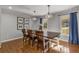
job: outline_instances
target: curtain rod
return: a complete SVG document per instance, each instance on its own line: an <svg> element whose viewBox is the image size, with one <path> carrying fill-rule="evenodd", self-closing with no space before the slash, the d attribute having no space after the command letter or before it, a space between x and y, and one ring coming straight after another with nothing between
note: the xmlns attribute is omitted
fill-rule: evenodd
<svg viewBox="0 0 79 59"><path fill-rule="evenodd" d="M57 16L68 15L66 14L61 14L63 15L59 15ZM77 12L71 12L74 13L79 13ZM68 14L70 14L69 12Z"/></svg>

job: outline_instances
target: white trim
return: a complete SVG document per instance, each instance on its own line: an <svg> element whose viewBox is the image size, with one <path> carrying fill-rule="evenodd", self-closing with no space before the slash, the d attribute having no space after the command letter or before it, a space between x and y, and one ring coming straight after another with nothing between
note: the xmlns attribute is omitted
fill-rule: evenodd
<svg viewBox="0 0 79 59"><path fill-rule="evenodd" d="M0 43L0 49L1 47L1 41Z"/></svg>
<svg viewBox="0 0 79 59"><path fill-rule="evenodd" d="M68 42L70 40L66 40L56 37L53 39L57 39L59 41L63 41Z"/></svg>
<svg viewBox="0 0 79 59"><path fill-rule="evenodd" d="M0 42L0 49L2 46L1 47L2 43L7 42L14 40L16 40L21 38L23 37L17 37L19 38L14 38L6 40Z"/></svg>
<svg viewBox="0 0 79 59"><path fill-rule="evenodd" d="M69 42L69 40L58 39L61 41Z"/></svg>
<svg viewBox="0 0 79 59"><path fill-rule="evenodd" d="M5 42L10 42L8 41L16 40L21 38L23 37L17 37L19 38L14 38L6 40L0 42L1 44Z"/></svg>

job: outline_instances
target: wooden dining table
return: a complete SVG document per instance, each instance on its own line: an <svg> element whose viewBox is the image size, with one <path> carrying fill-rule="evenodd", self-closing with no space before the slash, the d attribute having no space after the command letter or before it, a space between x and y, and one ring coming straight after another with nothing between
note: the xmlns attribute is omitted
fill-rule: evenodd
<svg viewBox="0 0 79 59"><path fill-rule="evenodd" d="M51 42L52 42L52 40L54 40L54 38L59 36L60 32L43 31L43 35L42 34L38 36L42 36L45 40L42 41L45 41L46 40L46 41L48 41L49 44L48 50L49 48L51 48ZM33 37L32 37L35 40L35 37L37 39L37 37L38 35L36 34L36 31L39 31L39 30L32 30L32 33L31 33ZM23 47L25 47L25 41L23 40ZM28 32L26 31L26 36L28 36ZM35 43L32 39L32 42L33 42L32 44ZM36 35L37 35L37 36ZM26 37L27 38L27 37Z"/></svg>
<svg viewBox="0 0 79 59"><path fill-rule="evenodd" d="M51 43L52 41L58 41L58 39L54 39L55 37L59 37L60 34L60 32L43 31L44 34L43 35L39 35L40 37L42 36L43 38L48 38L44 40L48 40L49 41L49 47L51 47ZM35 34L34 32L33 34ZM34 31L35 32L35 31Z"/></svg>
<svg viewBox="0 0 79 59"><path fill-rule="evenodd" d="M60 34L60 32L56 32L46 31L42 31L45 33L42 35L38 35L41 36L42 36L49 39L54 39L54 38L59 36ZM31 34L36 34L34 32L37 30L33 30L33 33Z"/></svg>
<svg viewBox="0 0 79 59"><path fill-rule="evenodd" d="M51 39L55 39L54 38L59 36L60 33L58 32L53 32L47 31L47 38Z"/></svg>

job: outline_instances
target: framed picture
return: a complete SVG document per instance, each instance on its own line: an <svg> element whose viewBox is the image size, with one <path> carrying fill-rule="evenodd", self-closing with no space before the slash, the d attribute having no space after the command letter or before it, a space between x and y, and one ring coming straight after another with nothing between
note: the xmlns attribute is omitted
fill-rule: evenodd
<svg viewBox="0 0 79 59"><path fill-rule="evenodd" d="M17 23L23 23L24 22L24 18L22 17L17 17Z"/></svg>
<svg viewBox="0 0 79 59"><path fill-rule="evenodd" d="M25 17L24 22L26 24L30 23L29 22L29 19L26 19Z"/></svg>
<svg viewBox="0 0 79 59"><path fill-rule="evenodd" d="M24 24L17 24L17 29L20 30L24 28L23 25Z"/></svg>
<svg viewBox="0 0 79 59"><path fill-rule="evenodd" d="M44 22L44 28L47 28L47 22Z"/></svg>

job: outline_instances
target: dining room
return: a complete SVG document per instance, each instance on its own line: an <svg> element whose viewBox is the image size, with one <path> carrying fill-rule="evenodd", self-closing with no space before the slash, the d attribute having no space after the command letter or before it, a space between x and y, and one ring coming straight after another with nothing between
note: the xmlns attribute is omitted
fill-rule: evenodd
<svg viewBox="0 0 79 59"><path fill-rule="evenodd" d="M78 28L79 22L79 12L78 14L79 10L79 6L77 5L0 5L0 52L3 53L78 53L79 51L79 45L78 32L79 26Z"/></svg>

